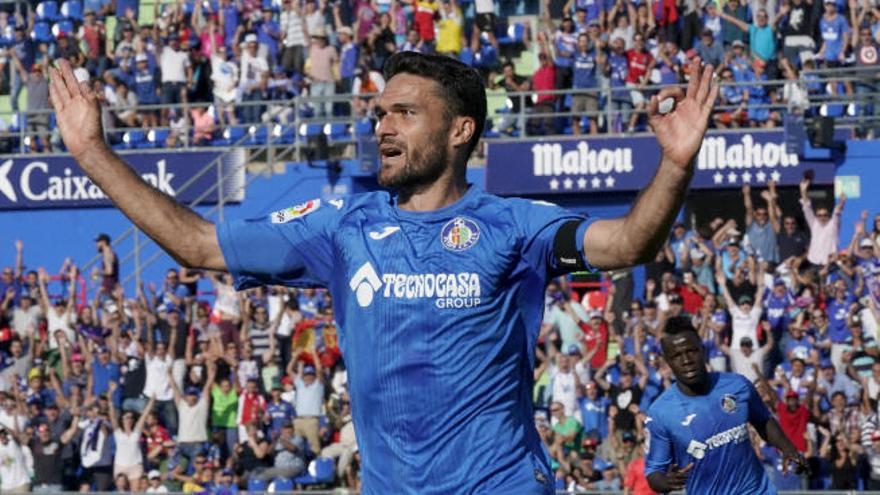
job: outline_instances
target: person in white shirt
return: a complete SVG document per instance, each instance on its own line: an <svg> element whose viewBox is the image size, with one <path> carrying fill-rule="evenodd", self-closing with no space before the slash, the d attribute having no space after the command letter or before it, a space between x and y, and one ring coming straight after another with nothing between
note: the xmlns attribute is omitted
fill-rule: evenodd
<svg viewBox="0 0 880 495"><path fill-rule="evenodd" d="M258 40L256 34L247 34L244 41L244 49L240 56L240 78L239 85L241 93L241 100L245 102L260 101L264 98L267 87L270 69L265 58L258 56ZM246 105L241 108L242 119L244 123L252 123L259 122L263 111L263 105Z"/></svg>
<svg viewBox="0 0 880 495"><path fill-rule="evenodd" d="M305 55L307 44L307 38L305 32L305 23L299 1L289 0L282 0L283 10L280 14L279 24L282 35L283 49L281 57L281 64L287 72L296 71L302 73L305 60Z"/></svg>
<svg viewBox="0 0 880 495"><path fill-rule="evenodd" d="M180 49L180 41L175 33L169 37L167 46L162 47L156 57L159 62L162 81L162 92L161 103L165 105L187 103L187 86L192 84L192 69L188 52ZM163 110L163 125L167 125L170 118L167 111Z"/></svg>
<svg viewBox="0 0 880 495"><path fill-rule="evenodd" d="M30 492L30 478L28 474L26 459L22 446L18 443L4 426L0 426L0 492L5 493L25 493Z"/></svg>
<svg viewBox="0 0 880 495"><path fill-rule="evenodd" d="M148 476L148 480L149 486L146 490L146 493L169 493L168 489L162 484L161 479L161 475L159 471L154 469L149 472Z"/></svg>
<svg viewBox="0 0 880 495"><path fill-rule="evenodd" d="M149 330L146 358L146 378L143 393L144 397L155 398L157 411L161 418L163 423L169 431L177 431L177 410L173 404L174 394L171 383L173 381L170 376L173 368L174 356L174 346L169 346L164 342L158 342L154 343L152 338L153 332ZM176 327L172 327L169 342L175 342L177 331Z"/></svg>
<svg viewBox="0 0 880 495"><path fill-rule="evenodd" d="M581 383L578 375L573 368L572 363L579 355L575 345L575 349L571 349L568 355L560 354L556 355L556 365L550 367L550 373L552 385L552 402L558 402L564 406L565 410L565 415L574 417L580 421L580 412L578 404L577 391L580 389Z"/></svg>
<svg viewBox="0 0 880 495"><path fill-rule="evenodd" d="M127 477L130 484L136 482L143 475L143 455L141 449L141 440L144 424L155 403L155 397L151 397L137 421L133 411L123 411L121 424L117 412L112 401L108 401L110 418L113 431L113 436L116 447L114 457L114 478L121 474ZM116 382L109 382L109 394L112 395L117 387Z"/></svg>
<svg viewBox="0 0 880 495"><path fill-rule="evenodd" d="M768 338L765 344L758 349L754 349L754 342L750 337L746 336L741 338L737 349L732 349L727 346L722 345L718 348L729 357L732 371L746 377L749 381L753 383L759 378L758 371L763 373L765 358L773 347L775 343L772 332L768 332Z"/></svg>
<svg viewBox="0 0 880 495"><path fill-rule="evenodd" d="M177 441L181 454L191 462L201 453L204 443L208 441L207 423L210 410L209 405L210 391L214 384L216 373L216 363L210 359L207 363L207 376L201 390L194 386L188 387L184 393L180 390L174 380L170 380L179 419L177 433Z"/></svg>
<svg viewBox="0 0 880 495"><path fill-rule="evenodd" d="M764 277L762 272L758 275L755 296L741 295L738 301L734 301L727 286L727 281L723 272L719 271L716 275L716 281L723 294L727 308L732 317L732 334L731 341L733 350L738 350L743 337L749 337L753 342L757 340L757 329L763 309L763 305L754 303L763 294L764 286Z"/></svg>

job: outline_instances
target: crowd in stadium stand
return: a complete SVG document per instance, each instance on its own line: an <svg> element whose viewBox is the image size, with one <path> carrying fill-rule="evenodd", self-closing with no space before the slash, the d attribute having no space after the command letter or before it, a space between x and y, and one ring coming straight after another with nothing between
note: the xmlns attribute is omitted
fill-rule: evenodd
<svg viewBox="0 0 880 495"><path fill-rule="evenodd" d="M17 241L17 260L0 272L0 492L70 490L234 493L240 490L318 484L358 489L360 462L332 301L325 290L264 287L236 293L230 275L169 268L163 281L152 281L128 294L120 284L119 261L107 234L94 239L101 259L92 273L82 274L69 259L54 273L27 265L25 245ZM778 489L880 488L880 348L877 341L880 316L880 215L862 214L851 239L839 239L845 197L831 205L810 200L810 182L801 182L799 210L782 211L776 187L742 191L745 218L717 219L700 226L674 225L667 244L645 269L644 291L635 292L632 271L606 272L604 289L584 291L565 278L554 280L547 289L544 323L538 330L534 394L536 428L551 455L559 489L627 490L637 494L649 493L644 476L645 410L673 379L658 346L666 319L689 315L700 334L712 369L741 373L751 380L796 447L810 460L811 473L803 476L789 472L777 453L752 432L753 446Z"/></svg>
<svg viewBox="0 0 880 495"><path fill-rule="evenodd" d="M618 132L645 129L644 107L657 85L683 82L688 65L696 56L716 66L723 81L739 83L724 88L713 123L718 127L773 127L781 124L783 109L818 112L821 101L810 106L809 97L877 92L876 78L818 83L815 76L800 80L801 69L878 65L877 41L880 36L880 10L869 0L542 0L539 16L512 17L500 14L519 10L526 2L483 0L360 0L219 0L154 3L153 24L139 24L139 0L71 0L60 4L53 0L37 3L26 17L0 11L0 74L12 97L12 111L48 109L47 67L60 57L69 60L83 79L89 78L106 105L105 125L110 128L171 126L168 147L189 139L198 144L213 139L226 124L291 120L291 110L258 102L308 95L315 97L380 92L385 85L381 72L384 61L397 50L444 53L479 68L487 77L492 134ZM315 102L295 110L308 118L342 113L369 117L373 99L360 97L348 102ZM52 150L50 115L31 116L25 125L40 138L34 150ZM874 113L873 104L828 104L820 111L827 116ZM534 114L571 111L574 118L533 117L525 125L512 115L522 109ZM506 98L509 91L579 90L575 97L552 94ZM144 105L210 103L211 109L150 109ZM19 108L18 99L23 87L28 89L27 108ZM765 81L785 79L784 83L767 85Z"/></svg>

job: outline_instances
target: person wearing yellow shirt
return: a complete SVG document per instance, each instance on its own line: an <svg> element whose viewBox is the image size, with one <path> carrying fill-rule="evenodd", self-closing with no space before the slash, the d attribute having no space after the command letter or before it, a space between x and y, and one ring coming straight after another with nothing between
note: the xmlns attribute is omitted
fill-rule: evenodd
<svg viewBox="0 0 880 495"><path fill-rule="evenodd" d="M462 50L463 44L464 21L461 10L455 0L443 0L440 12L440 19L438 24L436 49L437 53L458 56Z"/></svg>

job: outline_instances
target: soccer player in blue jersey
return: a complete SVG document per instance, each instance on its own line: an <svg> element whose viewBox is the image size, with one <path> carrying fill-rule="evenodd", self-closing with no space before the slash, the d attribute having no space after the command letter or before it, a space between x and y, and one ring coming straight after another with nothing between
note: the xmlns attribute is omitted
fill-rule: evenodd
<svg viewBox="0 0 880 495"><path fill-rule="evenodd" d="M387 85L375 105L381 162L377 182L396 193L374 192L326 202L317 200L281 209L264 218L213 224L146 184L103 142L99 106L89 87L78 84L66 61L52 73L51 97L66 146L94 182L143 230L183 265L233 273L238 289L267 284L328 287L333 298L341 348L348 372L352 411L361 450L363 493L554 493L548 455L535 429L531 401L534 347L541 324L544 288L551 277L579 269L613 269L651 260L666 238L684 197L718 89L712 82L712 68L693 63L687 90L667 88L654 97L647 109L663 155L656 176L624 218L604 220L589 219L545 202L494 197L467 184L465 166L483 131L486 115L486 91L480 73L451 58L402 51L389 59L384 68Z"/></svg>
<svg viewBox="0 0 880 495"><path fill-rule="evenodd" d="M708 372L700 337L688 318L674 317L667 322L661 342L663 354L676 379L675 384L664 392L650 407L646 421L646 457L645 473L653 490L663 493L686 488L687 492L702 495L756 495L775 494L776 490L750 444L749 425L770 445L780 450L786 465L798 472L806 470L806 461L787 437L760 398L752 383L740 374Z"/></svg>

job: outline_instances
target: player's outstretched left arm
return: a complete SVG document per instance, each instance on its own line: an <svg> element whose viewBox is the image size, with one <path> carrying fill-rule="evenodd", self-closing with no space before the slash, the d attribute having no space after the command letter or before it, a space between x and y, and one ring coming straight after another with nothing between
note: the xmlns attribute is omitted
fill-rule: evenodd
<svg viewBox="0 0 880 495"><path fill-rule="evenodd" d="M718 92L719 86L713 82L713 68L710 64L701 69L700 58L691 62L689 83L686 92L679 88L666 88L652 98L648 107L649 124L655 133L662 152L661 162L654 178L625 218L595 221L585 232L583 241L585 257L593 267L602 270L616 269L650 261L662 245L679 210L694 171L695 158L699 151ZM672 111L660 114L659 103L671 97L675 103Z"/></svg>

